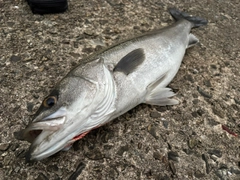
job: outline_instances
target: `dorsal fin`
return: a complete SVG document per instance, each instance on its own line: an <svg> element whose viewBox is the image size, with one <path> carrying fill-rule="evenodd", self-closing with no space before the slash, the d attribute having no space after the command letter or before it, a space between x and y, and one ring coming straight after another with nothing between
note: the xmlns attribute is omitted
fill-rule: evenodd
<svg viewBox="0 0 240 180"><path fill-rule="evenodd" d="M145 57L144 50L141 48L140 48L132 51L123 57L117 64L113 70L113 71L117 71L122 72L127 75L131 73L144 61Z"/></svg>

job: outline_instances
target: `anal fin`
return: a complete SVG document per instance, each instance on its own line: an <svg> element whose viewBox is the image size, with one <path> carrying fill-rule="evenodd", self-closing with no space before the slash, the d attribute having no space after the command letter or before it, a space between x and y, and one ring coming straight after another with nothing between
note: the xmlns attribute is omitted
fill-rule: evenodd
<svg viewBox="0 0 240 180"><path fill-rule="evenodd" d="M189 48L197 44L199 41L197 37L190 33L189 36L189 40L187 48Z"/></svg>
<svg viewBox="0 0 240 180"><path fill-rule="evenodd" d="M147 92L148 90L148 92L145 98L145 103L147 104L163 106L168 105L174 105L179 103L178 100L174 99L171 99L175 94L172 90L171 88L162 87L161 84L161 83L166 77L167 73L165 73L161 78L154 83L149 86Z"/></svg>
<svg viewBox="0 0 240 180"><path fill-rule="evenodd" d="M147 95L145 99L145 103L153 105L163 106L168 105L174 105L179 103L179 101L175 99L171 99L175 94L175 93L171 91L173 90L170 88L159 88L155 89Z"/></svg>

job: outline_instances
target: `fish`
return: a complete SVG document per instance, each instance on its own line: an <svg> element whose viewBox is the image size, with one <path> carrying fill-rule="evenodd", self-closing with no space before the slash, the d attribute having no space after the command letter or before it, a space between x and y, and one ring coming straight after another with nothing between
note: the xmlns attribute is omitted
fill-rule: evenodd
<svg viewBox="0 0 240 180"><path fill-rule="evenodd" d="M62 150L67 149L76 141L84 137L88 132L105 124L125 113L141 103L160 106L175 105L180 102L172 97L176 94L167 85L172 81L179 69L186 50L200 41L190 32L192 28L197 28L207 24L207 20L196 16L192 16L175 8L172 8L168 10L175 21L172 25L159 29L151 31L111 46L82 60L79 65L74 68L59 82L56 85L49 95L43 100L41 105L25 129L19 131L14 133L15 137L20 140L25 140L31 143L26 155L26 161L37 161L48 157Z"/></svg>

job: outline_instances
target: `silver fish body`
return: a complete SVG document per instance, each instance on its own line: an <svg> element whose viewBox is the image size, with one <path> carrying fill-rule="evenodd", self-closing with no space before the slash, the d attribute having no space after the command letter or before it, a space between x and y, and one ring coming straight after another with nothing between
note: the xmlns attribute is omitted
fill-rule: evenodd
<svg viewBox="0 0 240 180"><path fill-rule="evenodd" d="M170 88L166 88L178 71L187 48L197 43L198 39L190 33L191 28L205 25L207 21L198 17L192 17L175 9L171 9L170 13L177 21L171 26L145 34L111 47L88 58L82 62L65 77L60 81L50 95L44 100L42 105L36 114L34 119L27 127L27 128L19 133L22 138L32 143L26 156L27 160L40 160L49 156L63 149L85 135L89 131L106 123L121 115L139 104L144 103L156 105L173 105L179 102L171 97L175 95Z"/></svg>

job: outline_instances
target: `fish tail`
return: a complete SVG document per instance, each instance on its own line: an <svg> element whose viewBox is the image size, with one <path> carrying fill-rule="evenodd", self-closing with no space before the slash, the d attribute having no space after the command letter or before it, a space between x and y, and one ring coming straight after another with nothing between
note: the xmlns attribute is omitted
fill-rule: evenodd
<svg viewBox="0 0 240 180"><path fill-rule="evenodd" d="M206 25L209 22L205 19L200 17L194 16L192 16L186 13L174 8L170 8L169 11L169 12L173 18L177 21L183 19L184 19L192 23L192 28L196 28L200 26Z"/></svg>

